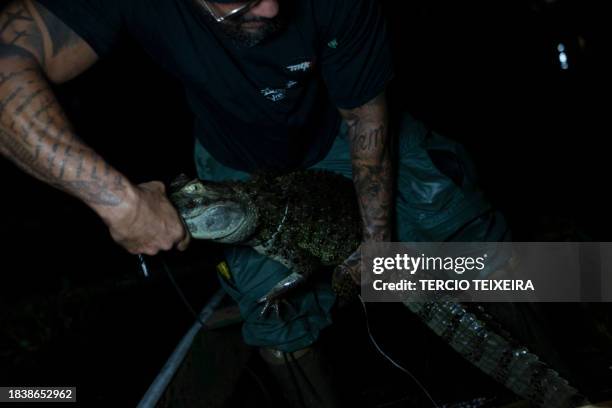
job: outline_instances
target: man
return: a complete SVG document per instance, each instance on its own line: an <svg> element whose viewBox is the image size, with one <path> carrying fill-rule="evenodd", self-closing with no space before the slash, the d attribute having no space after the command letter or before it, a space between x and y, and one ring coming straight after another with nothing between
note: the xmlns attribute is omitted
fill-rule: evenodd
<svg viewBox="0 0 612 408"><path fill-rule="evenodd" d="M215 180L244 178L257 169L291 170L298 168L325 168L354 179L364 227L363 242L389 241L392 236L392 207L396 210L395 238L404 241L435 241L451 239L496 240L504 234L504 226L473 188L471 173L460 148L406 116L397 121L398 179L394 175L385 88L394 74L383 20L375 0L261 0L257 1L195 0L25 0L10 2L0 16L0 144L3 154L26 172L82 200L105 221L114 240L131 253L151 255L174 248L185 250L190 240L160 181L134 185L77 137L48 85L71 80L106 55L123 35L131 36L163 67L182 81L195 116L196 158L200 177ZM332 322L329 316L334 297L327 283L315 283L313 289L290 298L293 308L282 322L271 315L260 319L260 297L288 273L284 267L245 248L230 248L225 252L229 269L221 280L224 287L239 304L245 321L243 331L246 343L263 348L262 355L272 366L284 364L289 356L305 361L315 359L309 350L321 330ZM358 251L334 271L337 278L358 280Z"/></svg>

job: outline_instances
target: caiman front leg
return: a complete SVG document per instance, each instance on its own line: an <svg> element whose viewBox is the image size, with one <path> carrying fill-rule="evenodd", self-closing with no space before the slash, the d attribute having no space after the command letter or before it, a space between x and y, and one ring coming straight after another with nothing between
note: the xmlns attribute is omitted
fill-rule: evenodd
<svg viewBox="0 0 612 408"><path fill-rule="evenodd" d="M280 262L290 270L292 271L290 275L280 281L265 295L257 301L265 304L259 316L265 317L272 309L278 318L281 319L280 308L280 303L284 304L291 309L291 305L285 300L288 294L306 283L317 267L318 261L309 254L301 249L295 250L287 250L280 256L273 257Z"/></svg>

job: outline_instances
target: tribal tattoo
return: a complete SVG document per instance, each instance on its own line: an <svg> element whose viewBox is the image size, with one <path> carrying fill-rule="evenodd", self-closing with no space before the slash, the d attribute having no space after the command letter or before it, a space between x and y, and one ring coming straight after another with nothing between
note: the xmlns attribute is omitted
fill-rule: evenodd
<svg viewBox="0 0 612 408"><path fill-rule="evenodd" d="M0 36L3 45L18 45L33 52L33 53L44 57L44 50L43 39L35 25L35 21L25 2L18 2L8 6L1 15L0 20Z"/></svg>
<svg viewBox="0 0 612 408"><path fill-rule="evenodd" d="M127 182L121 174L111 168L103 159L76 136L53 93L46 77L46 63L66 49L74 45L78 38L74 33L44 8L32 1L13 1L0 14L0 151L24 171L95 206L116 206L122 203Z"/></svg>
<svg viewBox="0 0 612 408"><path fill-rule="evenodd" d="M44 7L34 1L32 4L35 8L40 16L51 40L51 45L52 49L51 52L52 56L57 56L63 49L68 48L78 43L80 38L60 20L57 18Z"/></svg>

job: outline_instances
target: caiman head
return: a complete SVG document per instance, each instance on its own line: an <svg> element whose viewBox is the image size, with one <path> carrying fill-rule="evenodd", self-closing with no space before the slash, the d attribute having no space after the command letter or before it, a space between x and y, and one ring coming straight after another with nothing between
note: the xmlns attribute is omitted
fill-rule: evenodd
<svg viewBox="0 0 612 408"><path fill-rule="evenodd" d="M241 243L249 239L256 229L257 225L257 214L253 205L239 190L239 184L211 182L197 179L190 180L187 176L181 175L170 185L170 198L184 221L191 234L194 238L224 243Z"/></svg>

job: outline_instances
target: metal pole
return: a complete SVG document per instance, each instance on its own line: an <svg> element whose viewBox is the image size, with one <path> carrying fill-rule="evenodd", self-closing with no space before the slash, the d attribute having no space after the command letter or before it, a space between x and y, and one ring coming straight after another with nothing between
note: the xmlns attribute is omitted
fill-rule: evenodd
<svg viewBox="0 0 612 408"><path fill-rule="evenodd" d="M141 400L137 407L140 408L154 408L157 404L181 365L195 338L195 337L202 328L202 324L208 320L226 293L222 290L218 290L212 297L200 313L199 318L185 335L175 349Z"/></svg>

